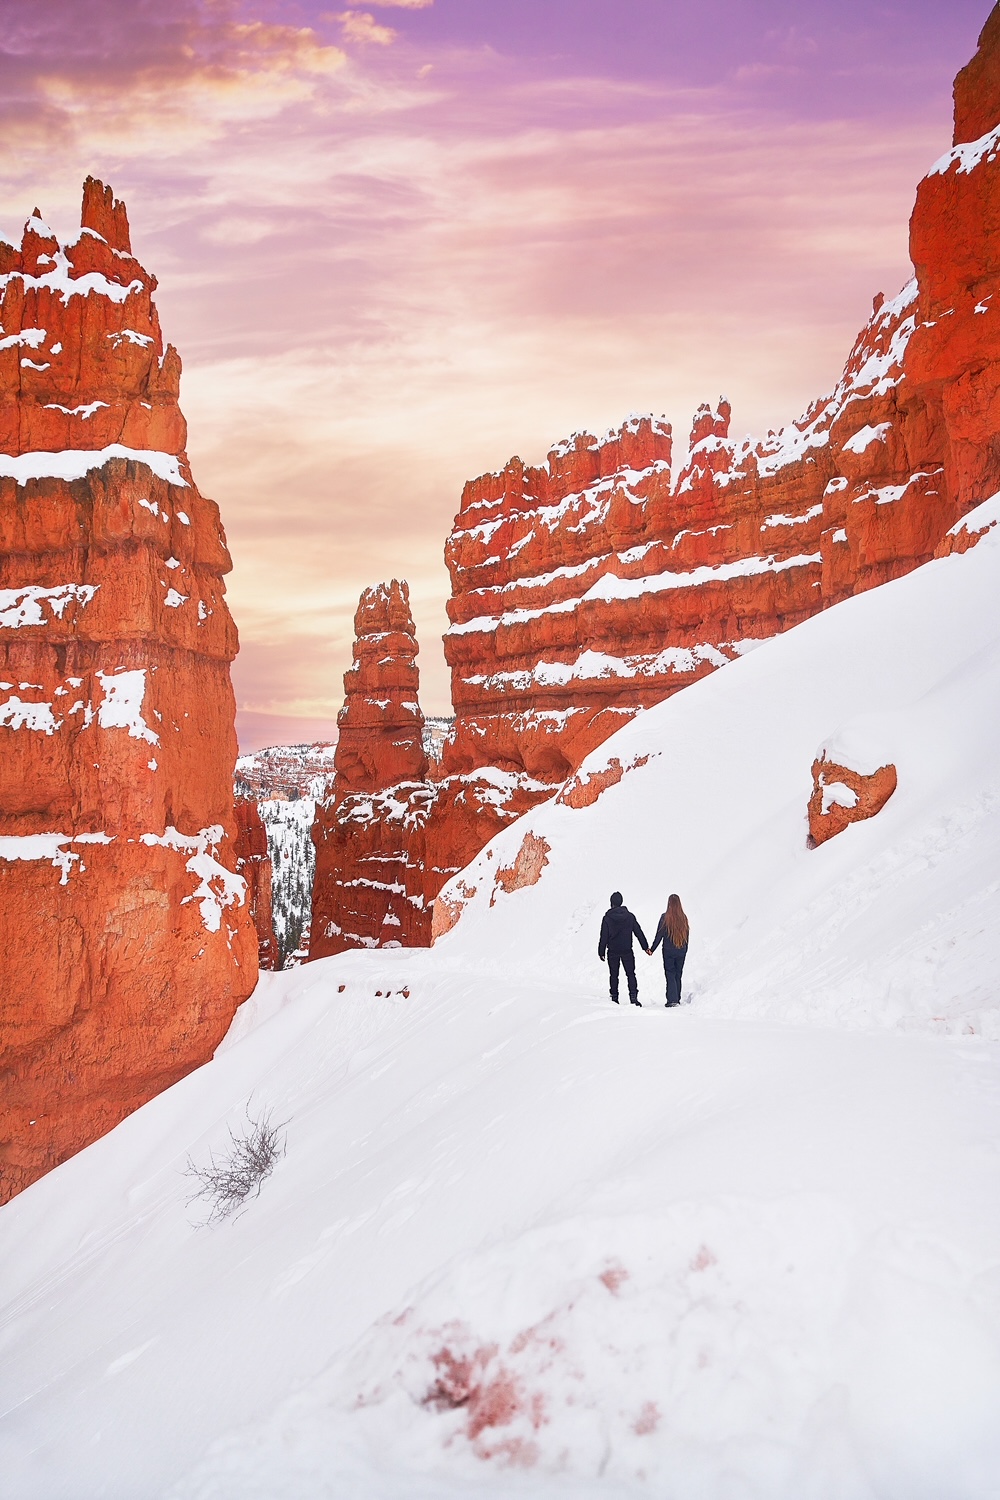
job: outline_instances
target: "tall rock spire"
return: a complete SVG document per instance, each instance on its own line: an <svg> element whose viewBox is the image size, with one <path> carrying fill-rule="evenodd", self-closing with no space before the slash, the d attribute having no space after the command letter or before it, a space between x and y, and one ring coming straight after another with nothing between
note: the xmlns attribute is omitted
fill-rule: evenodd
<svg viewBox="0 0 1000 1500"><path fill-rule="evenodd" d="M179 357L163 343L152 293L156 282L130 254L125 207L92 178L84 188L83 229L61 244L36 214L27 222L20 246L0 240L0 952L4 954L0 1027L0 1196L6 1197L117 1123L124 1115L210 1056L257 975L256 939L232 856L235 707L228 668L238 646L221 579L231 566L217 507L197 491L184 450L185 425L178 406Z"/></svg>
<svg viewBox="0 0 1000 1500"><path fill-rule="evenodd" d="M338 739L334 768L341 784L353 790L378 790L401 781L424 779L428 768L422 740L424 722L418 701L419 675L415 660L418 651L407 583L394 580L363 591L356 613L353 665L344 676L345 702L338 718Z"/></svg>
<svg viewBox="0 0 1000 1500"><path fill-rule="evenodd" d="M335 756L335 778L330 796L318 808L313 832L317 854L309 957L318 958L356 946L425 945L430 941L430 909L424 898L424 854L422 831L436 792L427 782L428 762L423 743L424 719L418 701L417 645L407 583L393 580L363 592L355 617L353 665L344 676L345 702L338 719L339 735Z"/></svg>

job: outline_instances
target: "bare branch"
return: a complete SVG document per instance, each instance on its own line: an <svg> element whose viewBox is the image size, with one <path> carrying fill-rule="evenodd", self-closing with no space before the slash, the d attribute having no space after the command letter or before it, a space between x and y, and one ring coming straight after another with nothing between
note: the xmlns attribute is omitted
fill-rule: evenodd
<svg viewBox="0 0 1000 1500"><path fill-rule="evenodd" d="M209 1166L197 1167L189 1156L185 1175L193 1178L200 1185L188 1200L190 1204L202 1199L211 1206L206 1223L219 1222L229 1217L259 1195L264 1180L271 1174L277 1161L286 1152L286 1138L281 1134L288 1122L273 1123L273 1111L269 1110L255 1118L250 1113L248 1104L246 1111L246 1126L237 1134L229 1129L231 1148L219 1161L211 1152Z"/></svg>

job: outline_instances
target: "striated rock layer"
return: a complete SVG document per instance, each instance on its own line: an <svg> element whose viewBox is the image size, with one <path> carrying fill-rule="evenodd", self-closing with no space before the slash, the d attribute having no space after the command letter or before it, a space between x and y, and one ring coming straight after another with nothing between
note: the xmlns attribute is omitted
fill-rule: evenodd
<svg viewBox="0 0 1000 1500"><path fill-rule="evenodd" d="M163 342L152 295L156 282L131 255L126 210L101 183L87 179L79 236L61 245L35 211L18 246L0 238L0 948L4 955L0 1063L0 1195L8 1197L210 1056L257 975L256 938L233 857L234 702L228 669L238 645L221 580L231 565L216 505L199 494L184 454L186 427L177 403L180 360Z"/></svg>
<svg viewBox="0 0 1000 1500"><path fill-rule="evenodd" d="M518 459L467 484L445 554L453 586L445 643L456 721L432 781L403 797L388 770L370 781L350 815L364 826L363 841L346 840L338 854L346 879L366 879L351 849L391 848L399 889L390 894L416 913L397 930L404 941L426 942L426 911L449 864L475 854L496 832L495 809L481 798L489 775L503 785L504 808L523 810L570 778L586 755L632 716L831 604L901 575L940 553L970 545L960 520L1000 485L1000 12L997 6L983 30L977 55L955 82L955 143L920 183L909 232L915 278L890 302L878 296L833 391L787 427L757 442L733 438L727 401L696 412L684 464L674 473L671 428L658 416L635 416L601 438L581 432L554 447L541 467ZM367 887L365 918L333 935L338 943L380 943L389 892ZM564 799L571 808L599 795L600 786L572 783ZM465 781L464 804L447 789Z"/></svg>
<svg viewBox="0 0 1000 1500"><path fill-rule="evenodd" d="M316 855L310 957L324 956L352 946L427 945L427 920L422 901L422 870L417 857L418 834L423 825L428 762L423 746L423 718L418 702L417 648L407 585L394 580L363 592L355 617L354 663L345 675L345 703L339 715L332 794L319 807L314 832Z"/></svg>

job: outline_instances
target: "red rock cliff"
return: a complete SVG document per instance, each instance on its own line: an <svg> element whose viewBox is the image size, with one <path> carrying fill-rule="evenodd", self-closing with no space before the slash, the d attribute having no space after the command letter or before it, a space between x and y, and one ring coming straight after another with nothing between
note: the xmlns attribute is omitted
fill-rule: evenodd
<svg viewBox="0 0 1000 1500"><path fill-rule="evenodd" d="M185 425L177 404L180 360L163 342L152 295L156 282L131 255L126 210L101 183L87 179L80 235L62 245L35 212L18 246L0 239L0 945L4 958L0 1076L0 1190L5 1198L115 1124L129 1112L210 1056L257 975L256 939L233 862L234 703L228 668L238 646L221 579L231 565L216 506L197 491L184 453Z"/></svg>
<svg viewBox="0 0 1000 1500"><path fill-rule="evenodd" d="M518 460L467 485L446 553L453 586L446 643L457 722L444 762L454 770L496 764L559 782L623 720L827 605L906 572L931 558L952 524L1000 485L1000 160L1000 6L984 27L978 53L956 81L956 143L921 183L910 227L915 279L890 303L879 296L835 389L788 427L758 443L730 438L728 403L702 407L695 416L686 464L672 481L670 428L659 418L635 418L600 439L584 432L556 446L541 469Z"/></svg>

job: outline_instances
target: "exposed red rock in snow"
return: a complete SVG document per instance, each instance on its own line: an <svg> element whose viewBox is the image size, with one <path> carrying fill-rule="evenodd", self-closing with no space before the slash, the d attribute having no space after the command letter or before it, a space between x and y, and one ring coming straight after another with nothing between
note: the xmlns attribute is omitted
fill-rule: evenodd
<svg viewBox="0 0 1000 1500"><path fill-rule="evenodd" d="M257 803L251 799L238 798L235 805L236 838L233 851L236 872L247 882L246 901L257 934L259 967L270 971L278 967L272 905L272 868L267 836Z"/></svg>
<svg viewBox="0 0 1000 1500"><path fill-rule="evenodd" d="M548 860L551 847L545 839L528 832L525 836L512 865L496 869L494 896L501 890L509 894L537 883Z"/></svg>
<svg viewBox="0 0 1000 1500"><path fill-rule="evenodd" d="M0 948L4 952L0 1194L8 1196L118 1122L124 1115L210 1056L257 975L256 939L233 862L234 703L228 670L238 645L221 581L231 565L216 506L197 492L184 453L185 425L177 404L180 360L163 342L152 297L155 281L130 254L125 208L92 178L85 185L81 233L63 246L35 213L19 246L0 240Z"/></svg>
<svg viewBox="0 0 1000 1500"><path fill-rule="evenodd" d="M895 765L887 764L867 773L828 759L822 755L813 762L812 771L814 789L808 805L808 816L811 844L817 847L840 833L850 824L874 817L883 807L897 787L897 773Z"/></svg>
<svg viewBox="0 0 1000 1500"><path fill-rule="evenodd" d="M997 513L988 518L983 517L981 507L965 517L948 531L935 550L935 557L943 557L955 554L963 554L975 545L1000 523L1000 518Z"/></svg>
<svg viewBox="0 0 1000 1500"><path fill-rule="evenodd" d="M578 772L563 786L556 799L560 803L575 809L579 809L593 805L604 792L621 781L626 772L647 764L650 756L644 755L633 759L627 766L623 767L618 757L611 757L604 768L596 769L586 774Z"/></svg>

